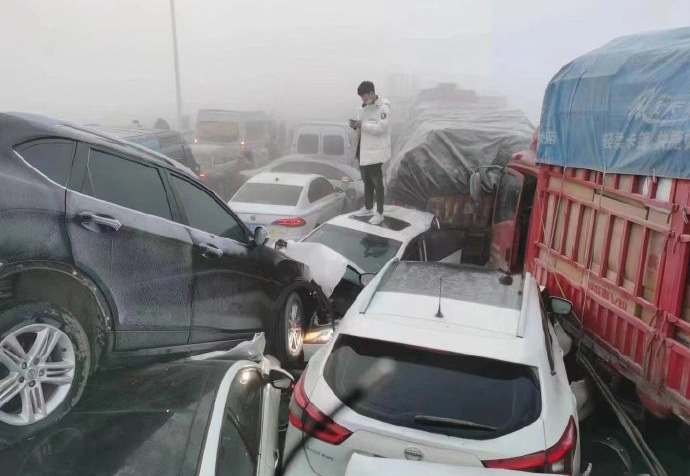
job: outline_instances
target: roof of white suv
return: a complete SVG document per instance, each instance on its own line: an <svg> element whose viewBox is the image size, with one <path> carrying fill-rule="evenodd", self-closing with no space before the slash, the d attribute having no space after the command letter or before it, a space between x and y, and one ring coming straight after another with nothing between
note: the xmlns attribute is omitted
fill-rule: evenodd
<svg viewBox="0 0 690 476"><path fill-rule="evenodd" d="M441 350L495 358L501 360L537 365L542 362L543 346L529 344L535 339L543 343L543 331L538 297L534 300L536 283L530 275L507 277L503 272L472 266L460 266L443 263L392 261L360 295L341 322L338 332L357 336Z"/></svg>
<svg viewBox="0 0 690 476"><path fill-rule="evenodd" d="M384 209L384 221L378 225L369 224L370 216L364 217L356 217L354 213L349 213L337 216L326 223L351 229L374 235L405 242L414 238L426 231L432 226L434 215L427 212L391 205L387 205Z"/></svg>

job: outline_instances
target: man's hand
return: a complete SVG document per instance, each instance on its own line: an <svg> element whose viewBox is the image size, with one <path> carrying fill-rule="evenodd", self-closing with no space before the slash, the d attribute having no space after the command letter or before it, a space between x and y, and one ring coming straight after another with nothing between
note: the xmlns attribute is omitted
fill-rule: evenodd
<svg viewBox="0 0 690 476"><path fill-rule="evenodd" d="M354 120L350 120L350 127L355 130L356 130L361 128L361 121Z"/></svg>

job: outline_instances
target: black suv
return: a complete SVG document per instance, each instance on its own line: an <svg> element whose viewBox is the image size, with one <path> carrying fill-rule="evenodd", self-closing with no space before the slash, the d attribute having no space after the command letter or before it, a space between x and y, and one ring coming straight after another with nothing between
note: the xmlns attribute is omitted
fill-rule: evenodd
<svg viewBox="0 0 690 476"><path fill-rule="evenodd" d="M230 209L188 170L167 157L92 130L37 116L0 113L0 442L11 435L31 433L64 415L78 400L89 375L98 367L118 365L137 357L148 358L176 353L190 353L228 347L265 330L273 352L283 363L299 360L302 350L302 320L326 303L322 291L308 279L308 268L265 245L265 229L252 234Z"/></svg>

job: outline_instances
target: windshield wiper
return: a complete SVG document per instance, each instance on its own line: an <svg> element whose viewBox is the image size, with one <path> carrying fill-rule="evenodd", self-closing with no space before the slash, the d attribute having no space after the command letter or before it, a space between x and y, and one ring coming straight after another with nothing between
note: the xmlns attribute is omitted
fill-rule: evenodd
<svg viewBox="0 0 690 476"><path fill-rule="evenodd" d="M457 419L426 415L416 415L414 418L415 423L419 423L432 426L462 428L472 429L484 431L497 431L498 428L469 421Z"/></svg>

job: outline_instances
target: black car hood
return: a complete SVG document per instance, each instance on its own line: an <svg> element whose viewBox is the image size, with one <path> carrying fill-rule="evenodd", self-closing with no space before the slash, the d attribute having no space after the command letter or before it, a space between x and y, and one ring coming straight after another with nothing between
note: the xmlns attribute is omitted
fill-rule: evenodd
<svg viewBox="0 0 690 476"><path fill-rule="evenodd" d="M141 369L110 371L94 375L77 407L60 422L44 432L0 452L0 473L4 475L27 476L191 476L196 474L207 425L219 382L234 361L199 361L156 365Z"/></svg>

